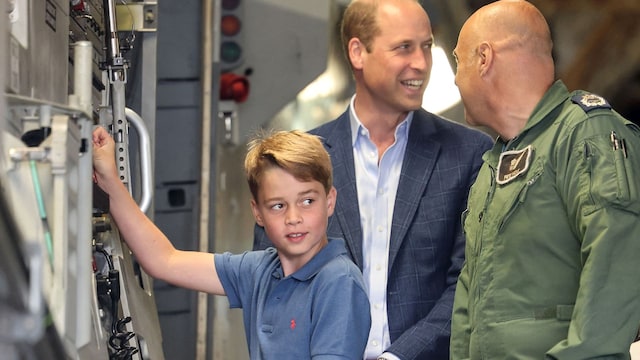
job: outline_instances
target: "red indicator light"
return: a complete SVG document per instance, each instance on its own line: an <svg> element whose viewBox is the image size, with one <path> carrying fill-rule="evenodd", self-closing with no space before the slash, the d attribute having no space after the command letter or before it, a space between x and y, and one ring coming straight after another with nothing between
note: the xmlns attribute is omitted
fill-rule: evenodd
<svg viewBox="0 0 640 360"><path fill-rule="evenodd" d="M221 31L223 35L228 36L233 36L239 33L241 27L241 23L239 19L234 15L224 15L221 19Z"/></svg>
<svg viewBox="0 0 640 360"><path fill-rule="evenodd" d="M232 73L225 73L221 75L220 82L220 100L233 100L239 103L244 101L248 98L249 92L249 83L246 77L237 75Z"/></svg>

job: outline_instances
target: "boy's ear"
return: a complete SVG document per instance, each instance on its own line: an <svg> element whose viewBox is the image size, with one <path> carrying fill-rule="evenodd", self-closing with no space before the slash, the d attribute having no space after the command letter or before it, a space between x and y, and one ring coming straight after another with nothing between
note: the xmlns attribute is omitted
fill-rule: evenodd
<svg viewBox="0 0 640 360"><path fill-rule="evenodd" d="M252 212L257 224L261 226L264 226L264 223L258 208L258 205L254 199L251 199L251 206Z"/></svg>
<svg viewBox="0 0 640 360"><path fill-rule="evenodd" d="M327 198L328 216L332 215L334 211L337 198L337 192L336 188L332 186L328 194L327 193Z"/></svg>

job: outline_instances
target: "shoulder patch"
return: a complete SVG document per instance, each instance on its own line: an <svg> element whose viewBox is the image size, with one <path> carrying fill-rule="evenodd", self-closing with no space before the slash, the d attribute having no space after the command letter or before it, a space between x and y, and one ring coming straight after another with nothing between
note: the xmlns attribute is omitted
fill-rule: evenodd
<svg viewBox="0 0 640 360"><path fill-rule="evenodd" d="M602 97L594 94L588 93L578 93L571 98L572 102L578 105L586 112L596 109L611 109L610 104Z"/></svg>

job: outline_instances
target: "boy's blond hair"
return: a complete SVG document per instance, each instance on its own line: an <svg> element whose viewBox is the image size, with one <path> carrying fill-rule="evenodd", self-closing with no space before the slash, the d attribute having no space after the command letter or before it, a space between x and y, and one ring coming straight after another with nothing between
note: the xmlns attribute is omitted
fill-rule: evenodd
<svg viewBox="0 0 640 360"><path fill-rule="evenodd" d="M293 176L300 181L317 181L321 183L328 194L332 186L332 167L329 155L324 148L322 143L318 137L298 130L288 131L270 131L264 130L255 136L248 144L248 152L245 159L245 174L254 200L258 202L258 195L262 177L267 169L279 167Z"/></svg>

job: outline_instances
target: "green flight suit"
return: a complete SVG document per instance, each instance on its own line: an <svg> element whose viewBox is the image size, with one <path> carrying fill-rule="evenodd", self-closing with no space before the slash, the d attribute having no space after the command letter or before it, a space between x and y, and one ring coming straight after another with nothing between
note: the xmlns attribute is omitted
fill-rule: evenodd
<svg viewBox="0 0 640 360"><path fill-rule="evenodd" d="M452 322L451 359L510 359L629 359L629 347L637 333L640 317L640 128L617 113L600 97L581 91L570 93L561 81L557 81L547 92L534 111L520 135L508 143L498 140L493 149L483 155L484 163L469 196L468 207L463 216L466 239L466 260L457 284Z"/></svg>

